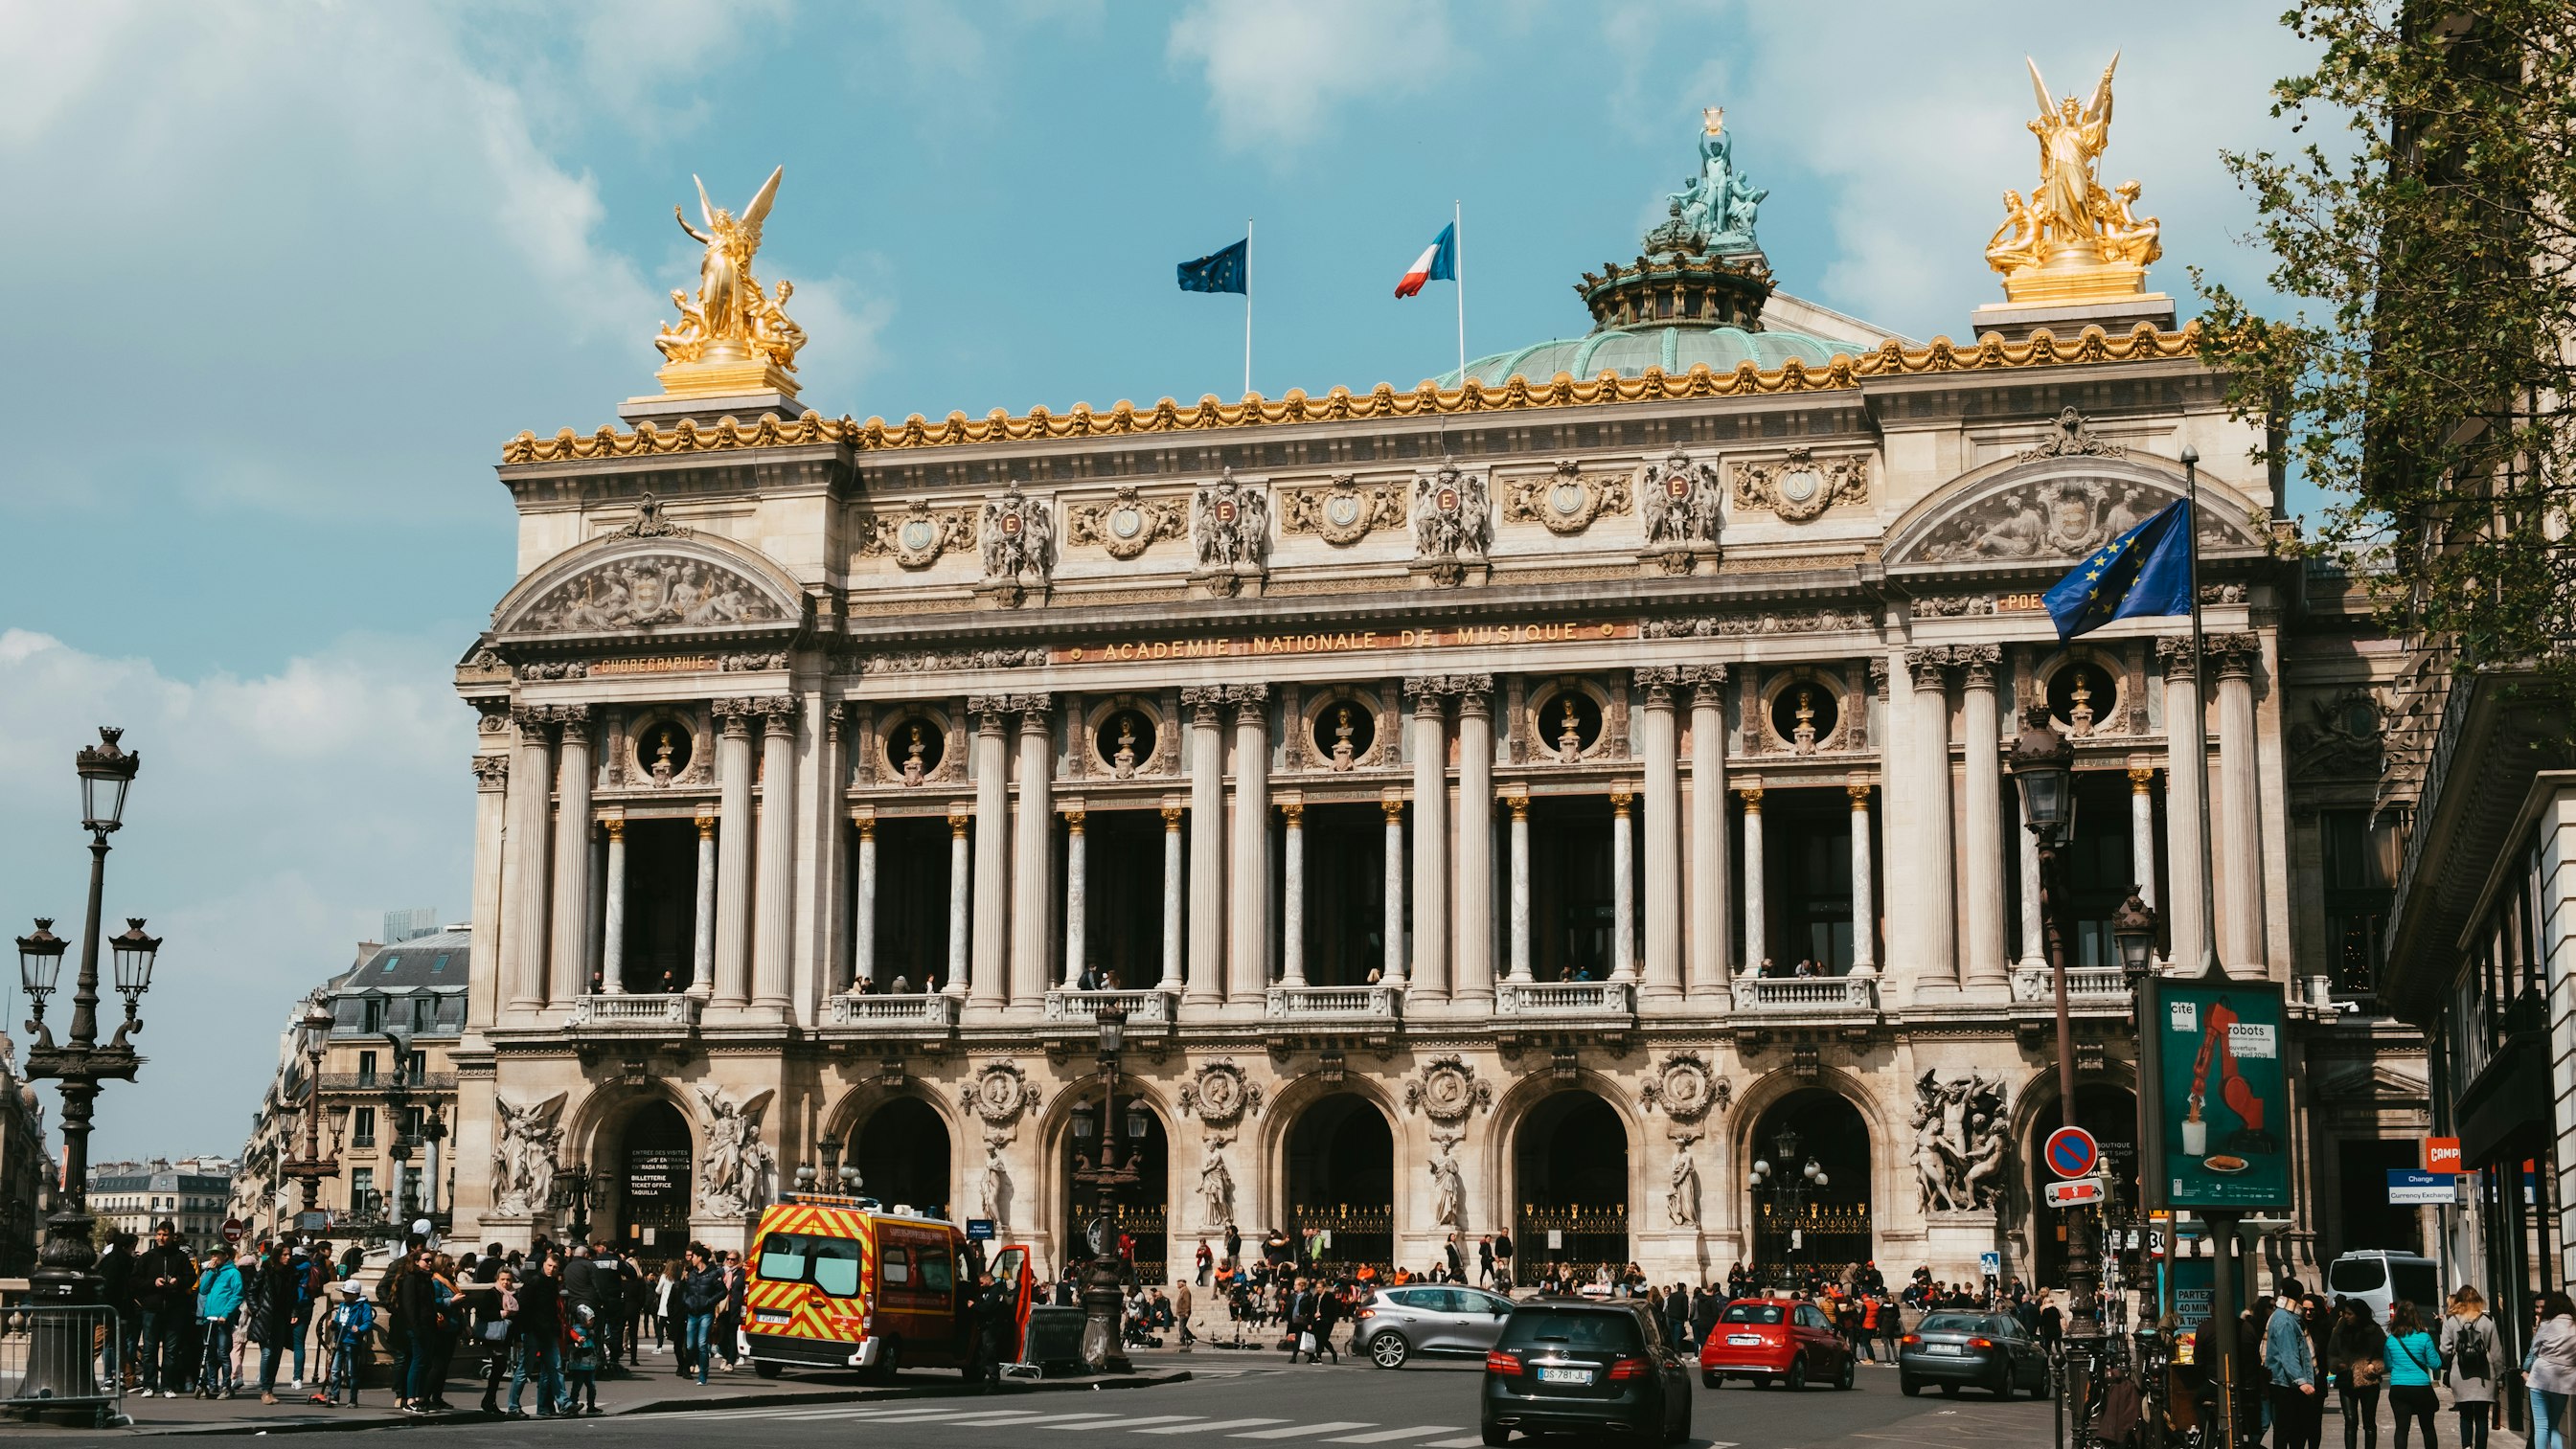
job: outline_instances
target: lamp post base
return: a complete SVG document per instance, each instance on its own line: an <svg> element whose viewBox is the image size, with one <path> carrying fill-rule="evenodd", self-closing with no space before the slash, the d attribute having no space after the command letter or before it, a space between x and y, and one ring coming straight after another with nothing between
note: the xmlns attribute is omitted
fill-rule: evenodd
<svg viewBox="0 0 2576 1449"><path fill-rule="evenodd" d="M1083 1298L1085 1321L1081 1343L1082 1357L1091 1373L1122 1374L1133 1372L1133 1363L1124 1355L1122 1333L1124 1306L1121 1277L1114 1258L1104 1255L1094 1258L1087 1272Z"/></svg>

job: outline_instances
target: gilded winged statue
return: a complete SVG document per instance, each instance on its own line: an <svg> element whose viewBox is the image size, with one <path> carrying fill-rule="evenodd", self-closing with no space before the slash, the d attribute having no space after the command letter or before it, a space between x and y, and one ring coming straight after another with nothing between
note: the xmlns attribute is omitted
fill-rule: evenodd
<svg viewBox="0 0 2576 1449"><path fill-rule="evenodd" d="M783 311L794 287L782 280L773 294L765 293L751 266L784 170L781 166L767 179L739 217L711 203L702 180L696 179L703 229L689 225L682 207L674 206L675 218L685 233L705 247L696 297L675 289L670 296L681 317L676 325L666 324L654 341L666 358L675 363L734 362L762 359L790 372L806 335Z"/></svg>
<svg viewBox="0 0 2576 1449"><path fill-rule="evenodd" d="M2072 95L2053 99L2035 60L2026 60L2040 114L2026 124L2039 145L2039 182L2026 201L2017 190L2004 192L2005 217L1985 249L1990 265L2009 279L2044 268L2056 273L2110 270L2117 267L2145 267L2161 254L2156 217L2136 217L2133 208L2141 189L2135 180L2107 190L2097 177L2098 162L2107 144L2113 111L2115 71L2120 57L2115 53L2086 100Z"/></svg>

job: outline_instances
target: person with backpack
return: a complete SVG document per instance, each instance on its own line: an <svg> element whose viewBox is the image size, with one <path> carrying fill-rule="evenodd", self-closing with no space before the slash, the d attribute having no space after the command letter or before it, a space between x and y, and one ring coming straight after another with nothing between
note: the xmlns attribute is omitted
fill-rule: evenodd
<svg viewBox="0 0 2576 1449"><path fill-rule="evenodd" d="M2389 1397L2395 1421L2395 1449L2406 1449L2410 1422L2421 1422L2425 1449L2436 1449L2438 1442L2433 1420L2440 1403L2434 1386L2445 1368L2442 1350L2422 1324L2419 1312L2411 1300L2399 1299L2392 1302L2386 1352L2389 1374Z"/></svg>
<svg viewBox="0 0 2576 1449"><path fill-rule="evenodd" d="M359 1372L367 1357L376 1321L375 1307L353 1280L339 1284L339 1304L324 1322L330 1351L330 1374L327 1393L315 1395L315 1401L338 1407L344 1388L350 1408L358 1405Z"/></svg>
<svg viewBox="0 0 2576 1449"><path fill-rule="evenodd" d="M245 1278L229 1253L218 1253L211 1260L198 1279L196 1316L203 1329L203 1346L196 1397L210 1399L234 1397L238 1385L232 1375L232 1340L245 1295Z"/></svg>
<svg viewBox="0 0 2576 1449"><path fill-rule="evenodd" d="M2499 1398L2496 1365L2501 1356L2501 1342L2493 1319L2487 1315L2483 1297L2475 1287L2463 1284L2454 1292L2441 1325L2441 1351L2449 1366L2446 1378L2459 1419L2461 1449L2486 1449L2490 1427L2501 1427L2502 1408Z"/></svg>

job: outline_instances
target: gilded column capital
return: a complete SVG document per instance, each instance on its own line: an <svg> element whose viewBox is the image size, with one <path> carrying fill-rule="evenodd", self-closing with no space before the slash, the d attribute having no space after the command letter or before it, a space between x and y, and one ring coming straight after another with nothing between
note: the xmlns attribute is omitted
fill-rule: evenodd
<svg viewBox="0 0 2576 1449"><path fill-rule="evenodd" d="M1995 643L1951 646L1951 662L1964 668L1963 680L1967 688L1991 690L1995 687L1994 669L2001 659L2001 647Z"/></svg>
<svg viewBox="0 0 2576 1449"><path fill-rule="evenodd" d="M1950 650L1942 645L1908 648L1905 653L1905 663L1914 688L1920 691L1946 690Z"/></svg>
<svg viewBox="0 0 2576 1449"><path fill-rule="evenodd" d="M948 812L947 819L953 840L962 840L967 838L969 827L973 818L973 805L971 801L953 802Z"/></svg>
<svg viewBox="0 0 2576 1449"><path fill-rule="evenodd" d="M478 754L470 758L470 767L476 779L478 791L496 792L505 789L509 772L509 757L505 754Z"/></svg>
<svg viewBox="0 0 2576 1449"><path fill-rule="evenodd" d="M2208 636L2207 645L2216 658L2218 676L2222 679L2235 678L2251 678L2261 655L2260 640L2250 632Z"/></svg>
<svg viewBox="0 0 2576 1449"><path fill-rule="evenodd" d="M2155 642L2155 651L2163 666L2163 672L2168 680L2197 679L2191 639L2187 636L2175 637L2160 637Z"/></svg>
<svg viewBox="0 0 2576 1449"><path fill-rule="evenodd" d="M860 842L872 842L876 839L877 817L873 814L857 816L854 820Z"/></svg>
<svg viewBox="0 0 2576 1449"><path fill-rule="evenodd" d="M1874 786L1867 783L1850 783L1845 786L1847 796L1854 812L1863 812L1869 808Z"/></svg>
<svg viewBox="0 0 2576 1449"><path fill-rule="evenodd" d="M1526 822L1528 818L1529 798L1524 790L1505 795L1502 800L1509 810L1509 819L1516 824Z"/></svg>
<svg viewBox="0 0 2576 1449"><path fill-rule="evenodd" d="M2142 796L2150 793L2155 771L2154 766L2130 766L2126 772L2132 785L2133 794Z"/></svg>
<svg viewBox="0 0 2576 1449"><path fill-rule="evenodd" d="M1292 830L1302 830L1304 807L1303 801L1281 801L1278 806L1282 816L1285 828Z"/></svg>
<svg viewBox="0 0 2576 1449"><path fill-rule="evenodd" d="M1613 806L1614 818L1621 820L1629 818L1634 800L1634 791L1625 781L1612 785L1609 797Z"/></svg>
<svg viewBox="0 0 2576 1449"><path fill-rule="evenodd" d="M1061 812L1069 832L1076 835L1083 833L1086 821L1086 807L1075 806L1067 808Z"/></svg>
<svg viewBox="0 0 2576 1449"><path fill-rule="evenodd" d="M607 839L612 842L623 842L627 821L623 816L611 816L602 819L600 823Z"/></svg>
<svg viewBox="0 0 2576 1449"><path fill-rule="evenodd" d="M1181 829L1186 807L1173 803L1165 803L1160 808L1160 813L1166 834L1177 833Z"/></svg>
<svg viewBox="0 0 2576 1449"><path fill-rule="evenodd" d="M695 812L694 821L700 841L710 840L715 837L718 823L718 814L712 806L702 806Z"/></svg>
<svg viewBox="0 0 2576 1449"><path fill-rule="evenodd" d="M1737 792L1742 799L1745 812L1749 815L1758 815L1761 811L1765 787L1758 785L1739 787Z"/></svg>
<svg viewBox="0 0 2576 1449"><path fill-rule="evenodd" d="M1400 825L1403 817L1404 801L1400 796L1390 794L1381 798L1380 804L1385 823L1390 826Z"/></svg>

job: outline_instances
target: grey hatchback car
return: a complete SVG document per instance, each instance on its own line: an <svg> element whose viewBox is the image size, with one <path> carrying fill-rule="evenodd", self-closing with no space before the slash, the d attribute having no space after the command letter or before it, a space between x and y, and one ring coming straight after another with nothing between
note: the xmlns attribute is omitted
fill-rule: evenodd
<svg viewBox="0 0 2576 1449"><path fill-rule="evenodd" d="M1493 1346L1513 1305L1510 1298L1455 1284L1379 1288L1356 1313L1356 1341L1379 1368L1401 1368L1413 1355L1480 1355Z"/></svg>
<svg viewBox="0 0 2576 1449"><path fill-rule="evenodd" d="M1938 1311L1926 1315L1913 1331L1902 1337L1898 1359L1900 1392L1910 1396L1918 1394L1925 1383L1938 1384L1945 1395L1955 1395L1963 1387L1980 1387L2007 1398L2017 1389L2026 1390L2034 1399L2047 1397L2050 1369L2043 1349L2014 1318L2002 1314Z"/></svg>

